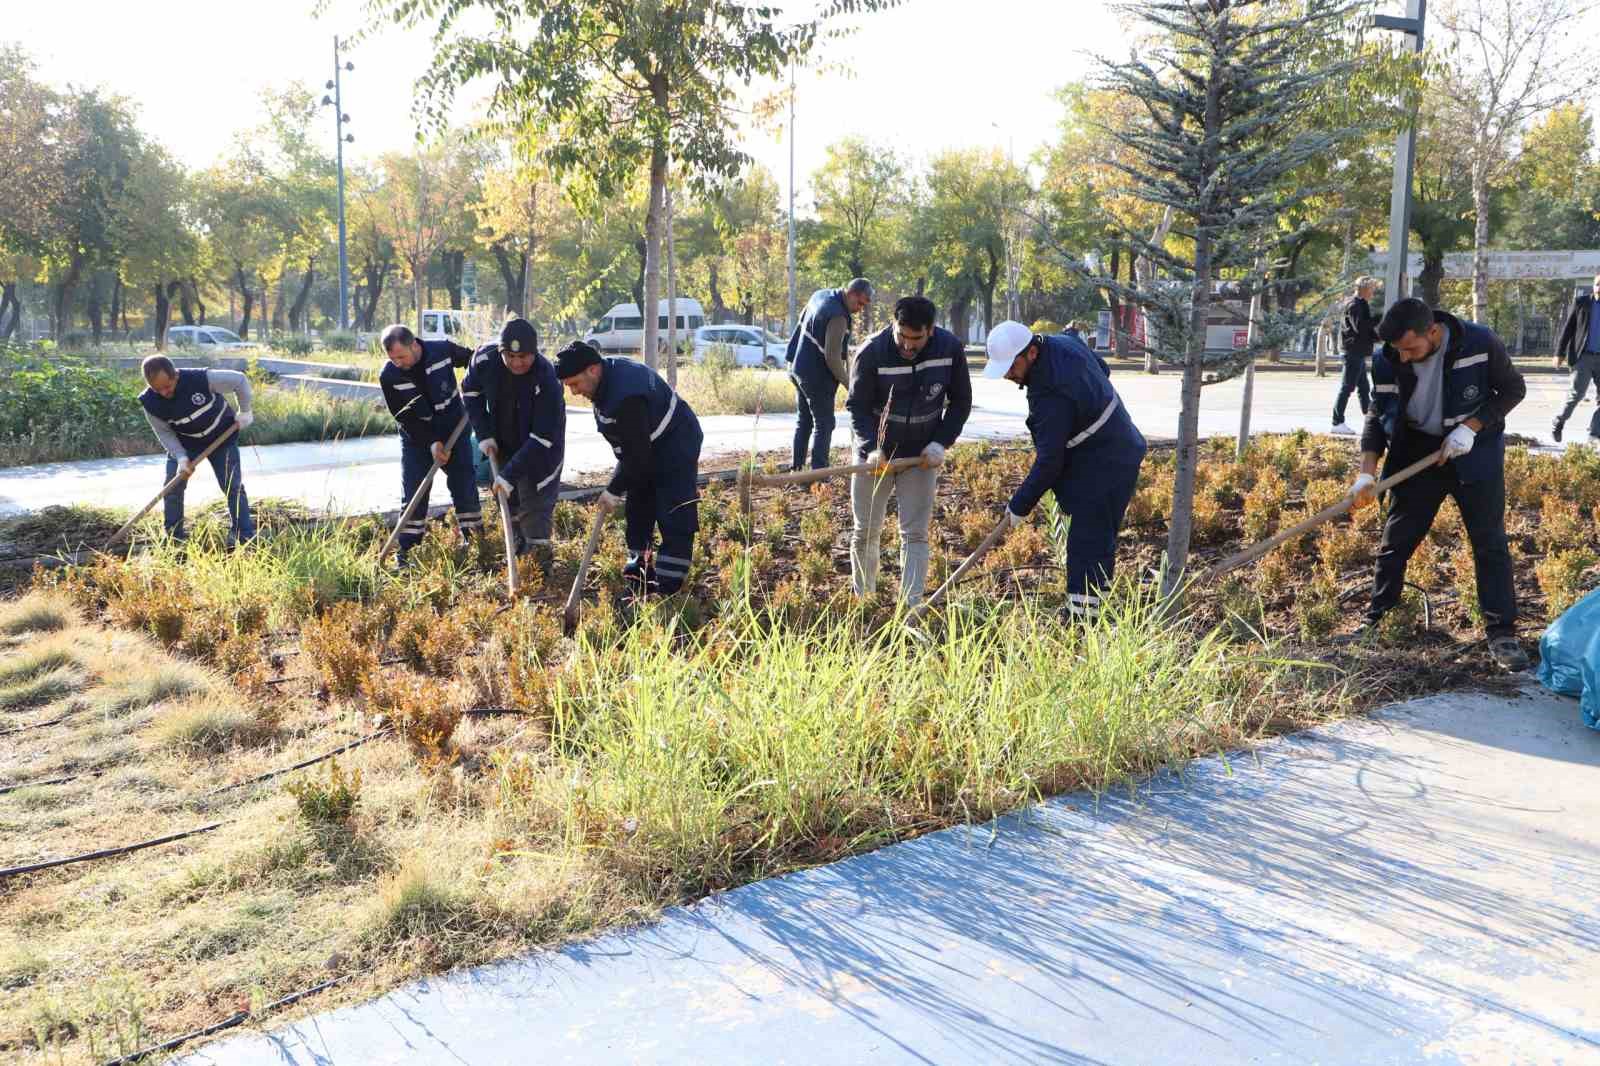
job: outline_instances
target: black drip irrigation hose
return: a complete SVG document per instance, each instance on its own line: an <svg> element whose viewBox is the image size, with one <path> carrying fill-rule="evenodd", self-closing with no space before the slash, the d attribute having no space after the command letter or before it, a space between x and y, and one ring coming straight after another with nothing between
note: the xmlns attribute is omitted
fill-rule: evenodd
<svg viewBox="0 0 1600 1066"><path fill-rule="evenodd" d="M214 831L228 822L220 821L195 828L133 844L20 866L0 869L0 880L62 866L113 857Z"/></svg>
<svg viewBox="0 0 1600 1066"><path fill-rule="evenodd" d="M347 981L365 971L343 975L291 994L265 1005L260 1012L242 1011L212 1025L183 1034L165 1041L104 1062L101 1066L128 1066L149 1056L171 1050L191 1041L239 1026L254 1017L292 1005L297 1002Z"/></svg>
<svg viewBox="0 0 1600 1066"><path fill-rule="evenodd" d="M0 737L56 725L69 720L74 715L68 714L49 720L3 730L0 730Z"/></svg>
<svg viewBox="0 0 1600 1066"><path fill-rule="evenodd" d="M229 823L224 820L204 826L127 845L15 867L0 869L0 880L62 866L113 857L207 833ZM393 728L385 728L312 758L205 794L200 799L207 799L223 793L255 784L314 765L376 739L393 734ZM463 718L481 718L504 716L536 717L536 712L518 708L496 707L470 709L463 712ZM56 784L77 779L70 777L40 782L32 782L10 786L0 792L38 785Z"/></svg>
<svg viewBox="0 0 1600 1066"><path fill-rule="evenodd" d="M63 784L82 779L98 776L104 772L98 770L58 778L39 781L30 781L12 784L0 787L0 795L26 788Z"/></svg>

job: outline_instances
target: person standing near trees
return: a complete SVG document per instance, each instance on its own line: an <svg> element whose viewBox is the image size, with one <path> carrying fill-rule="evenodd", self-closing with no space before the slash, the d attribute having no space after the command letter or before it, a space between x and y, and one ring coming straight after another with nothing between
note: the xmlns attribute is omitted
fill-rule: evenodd
<svg viewBox="0 0 1600 1066"><path fill-rule="evenodd" d="M1027 423L1037 453L1032 468L1009 502L1006 512L1012 526L1022 523L1047 491L1053 491L1060 510L1071 519L1067 540L1067 620L1092 620L1099 614L1102 594L1114 574L1116 540L1127 506L1132 499L1147 445L1109 380L1106 364L1080 341L1063 335L1039 336L1017 321L997 324L987 339L988 362L983 376L1009 380L1026 389L1029 412Z"/></svg>
<svg viewBox="0 0 1600 1066"><path fill-rule="evenodd" d="M1526 396L1526 385L1498 336L1488 328L1433 309L1420 299L1406 298L1391 305L1376 329L1385 346L1373 362L1374 400L1363 431L1361 471L1350 491L1358 507L1374 501L1379 459L1385 456L1384 477L1437 452L1441 462L1391 489L1391 498L1376 562L1373 593L1361 634L1374 633L1380 620L1401 599L1407 563L1431 525L1446 495L1455 499L1472 548L1479 605L1485 620L1489 650L1497 665L1506 670L1525 670L1529 661L1515 634L1517 613L1511 560L1505 529L1504 425L1506 417Z"/></svg>
<svg viewBox="0 0 1600 1066"><path fill-rule="evenodd" d="M236 423L241 433L253 423L251 384L244 373L218 369L178 369L166 355L152 355L141 362L142 375L148 386L137 397L156 436L167 454L166 481L182 478L164 498L164 526L170 537L184 540L185 490L198 456ZM243 483L237 434L209 456L209 462L226 499L230 520L229 545L243 544L254 538L256 527ZM221 393L233 393L239 406L236 414Z"/></svg>
<svg viewBox="0 0 1600 1066"><path fill-rule="evenodd" d="M554 510L557 502L564 455L565 405L553 365L539 352L536 329L523 318L513 318L503 325L498 344L486 345L475 354L461 388L462 398L476 433L481 454L500 463L499 477L493 481L492 492L507 499L516 518L516 553L531 552L547 574L553 558L551 543Z"/></svg>
<svg viewBox="0 0 1600 1066"><path fill-rule="evenodd" d="M625 543L630 555L622 574L643 594L671 595L681 590L691 566L694 540L698 527L698 467L703 435L695 413L655 370L626 357L602 357L592 346L577 340L559 352L554 372L568 391L591 401L599 433L610 443L619 461L615 472L599 500L608 511L623 503L625 518ZM659 552L654 548L657 528L661 536Z"/></svg>
<svg viewBox="0 0 1600 1066"><path fill-rule="evenodd" d="M867 306L873 298L873 287L865 278L855 278L843 289L815 291L803 310L786 349L789 374L798 392L798 419L793 448L793 470L805 469L808 456L812 469L826 468L835 422L834 406L840 386L848 387L850 317Z"/></svg>
<svg viewBox="0 0 1600 1066"><path fill-rule="evenodd" d="M1557 347L1557 359L1571 369L1570 387L1565 404L1552 423L1552 437L1557 442L1562 442L1564 425L1587 394L1590 384L1600 378L1600 317L1592 313L1596 302L1600 297L1600 274L1593 279L1592 293L1578 293L1563 325ZM1600 426L1600 411L1591 422L1589 438L1594 439Z"/></svg>
<svg viewBox="0 0 1600 1066"><path fill-rule="evenodd" d="M1332 430L1333 434L1354 435L1356 431L1345 423L1346 408L1352 392L1357 393L1363 417L1368 413L1371 400L1368 376L1368 359L1373 353L1377 339L1376 320L1369 305L1378 282L1373 277L1361 277L1356 281L1354 294L1345 306L1341 335L1343 371L1332 414Z"/></svg>
<svg viewBox="0 0 1600 1066"><path fill-rule="evenodd" d="M453 369L468 365L473 352L448 340L421 341L403 324L393 324L385 329L379 338L387 359L378 377L387 405L400 427L402 467L402 507L417 492L435 462L443 469L463 537L482 530L481 504L475 480L471 449L464 432L451 448L446 443L465 416ZM425 498L407 518L397 541L401 566L425 532L428 502Z"/></svg>
<svg viewBox="0 0 1600 1066"><path fill-rule="evenodd" d="M890 496L896 496L901 540L901 600L912 607L923 599L929 562L929 525L935 500L939 468L960 434L971 411L971 383L962 343L954 334L935 325L936 309L931 299L910 295L895 303L892 324L873 337L853 359L847 401L858 460L880 469L851 477L852 534L851 547L852 584L857 597L875 590L879 566L881 531ZM892 473L879 470L893 459L921 456L922 465Z"/></svg>

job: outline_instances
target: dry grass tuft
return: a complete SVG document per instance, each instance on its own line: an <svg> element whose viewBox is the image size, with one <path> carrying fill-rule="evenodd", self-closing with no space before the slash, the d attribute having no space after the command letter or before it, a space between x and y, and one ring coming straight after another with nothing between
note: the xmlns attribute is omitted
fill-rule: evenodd
<svg viewBox="0 0 1600 1066"><path fill-rule="evenodd" d="M186 754L218 754L233 748L256 746L273 738L274 730L255 712L234 702L224 702L216 698L190 698L158 714L150 728L150 734L158 747Z"/></svg>
<svg viewBox="0 0 1600 1066"><path fill-rule="evenodd" d="M76 613L68 603L54 596L34 592L0 610L0 635L15 637L29 634L56 632L65 629L77 621Z"/></svg>

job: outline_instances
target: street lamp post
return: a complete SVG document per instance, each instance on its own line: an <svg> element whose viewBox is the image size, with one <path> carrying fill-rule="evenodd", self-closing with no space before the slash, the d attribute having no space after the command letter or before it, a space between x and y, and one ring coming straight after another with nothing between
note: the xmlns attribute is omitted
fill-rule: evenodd
<svg viewBox="0 0 1600 1066"><path fill-rule="evenodd" d="M791 61L789 133L789 202L787 236L788 319L786 333L792 333L797 323L797 254L796 250L795 187L795 68Z"/></svg>
<svg viewBox="0 0 1600 1066"><path fill-rule="evenodd" d="M1411 189L1416 145L1416 112L1413 108L1410 122L1397 136L1391 201L1389 255L1385 273L1385 308L1404 297L1401 287L1408 256L1409 222L1411 211ZM1405 18L1375 16L1372 24L1377 28L1396 31L1410 36L1411 52L1416 53L1423 49L1426 0L1406 0L1407 14Z"/></svg>
<svg viewBox="0 0 1600 1066"><path fill-rule="evenodd" d="M342 71L353 71L353 62L340 63L340 42L336 35L334 39L334 78L325 84L333 93L332 97L324 95L322 104L334 106L336 118L336 156L339 282L339 321L341 330L348 330L350 326L350 306L345 207L345 189L343 159L343 147L345 143L353 143L353 136L344 132L343 126L349 122L349 116L342 111Z"/></svg>

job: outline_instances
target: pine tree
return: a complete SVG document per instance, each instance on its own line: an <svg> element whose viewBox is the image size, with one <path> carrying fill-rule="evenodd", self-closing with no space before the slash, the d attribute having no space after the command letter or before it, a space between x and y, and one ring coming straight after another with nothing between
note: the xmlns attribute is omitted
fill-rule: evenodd
<svg viewBox="0 0 1600 1066"><path fill-rule="evenodd" d="M1318 156L1336 151L1356 130L1317 128L1309 119L1333 81L1349 73L1348 62L1306 63L1307 54L1325 54L1307 44L1345 32L1362 5L1352 0L1143 0L1122 5L1123 12L1146 23L1153 35L1128 62L1107 62L1106 85L1141 104L1139 121L1106 131L1129 150L1127 158L1114 164L1128 176L1136 197L1174 213L1166 244L1157 246L1133 233L1123 235L1122 246L1155 264L1155 271L1130 283L1101 277L1096 282L1143 308L1149 328L1144 342L1156 359L1183 368L1175 484L1163 592L1172 596L1179 588L1189 555L1198 447L1198 416L1202 385L1230 379L1262 352L1281 345L1309 319L1321 314L1265 313L1245 349L1207 353L1205 321L1216 283L1226 280L1247 293L1260 289L1275 265L1270 252L1286 238L1281 223L1285 210L1316 190L1297 184L1296 175Z"/></svg>

